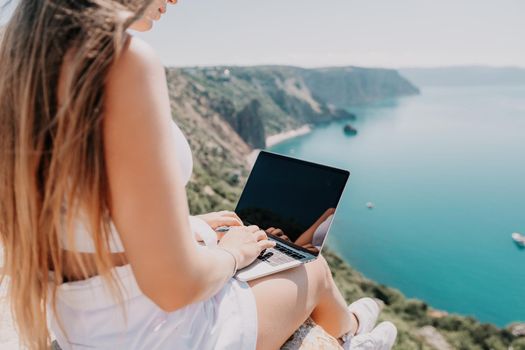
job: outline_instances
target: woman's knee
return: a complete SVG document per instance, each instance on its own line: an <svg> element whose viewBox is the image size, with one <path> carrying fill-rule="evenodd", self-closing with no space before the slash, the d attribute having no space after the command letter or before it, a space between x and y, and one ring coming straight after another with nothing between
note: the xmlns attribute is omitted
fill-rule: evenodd
<svg viewBox="0 0 525 350"><path fill-rule="evenodd" d="M322 264L323 270L324 268L326 273L327 272L331 277L331 273L330 268L327 261L324 257L323 255L319 254L317 259L316 260L321 266Z"/></svg>
<svg viewBox="0 0 525 350"><path fill-rule="evenodd" d="M251 288L256 288L260 284L265 285L279 283L283 287L286 285L293 287L298 294L297 296L304 298L308 301L307 304L314 303L314 306L333 286L332 276L329 265L323 256L319 255L317 259L306 264L298 268L284 271L277 274L268 276L248 282ZM287 284L281 279L283 278L292 282Z"/></svg>
<svg viewBox="0 0 525 350"><path fill-rule="evenodd" d="M312 264L312 268L315 269L317 289L319 290L319 295L323 295L326 291L332 288L333 283L332 280L332 276L330 268L325 258L320 254L317 259L309 264Z"/></svg>

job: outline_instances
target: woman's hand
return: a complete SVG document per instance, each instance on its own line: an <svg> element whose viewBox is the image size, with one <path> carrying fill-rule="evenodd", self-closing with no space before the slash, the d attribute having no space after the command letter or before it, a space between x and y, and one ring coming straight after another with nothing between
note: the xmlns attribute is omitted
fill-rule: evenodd
<svg viewBox="0 0 525 350"><path fill-rule="evenodd" d="M263 250L274 247L276 243L268 240L266 233L258 227L254 225L251 226L233 227L226 233L219 243L218 246L229 251L236 257L237 263L237 269L241 269L251 264L260 254Z"/></svg>
<svg viewBox="0 0 525 350"><path fill-rule="evenodd" d="M228 211L222 211L218 212L215 212L199 215L196 216L203 220L211 227L214 231L216 228L223 226L243 226L243 222L234 212Z"/></svg>
<svg viewBox="0 0 525 350"><path fill-rule="evenodd" d="M290 238L286 235L284 233L281 229L272 227L271 227L267 229L266 232L286 241L291 242Z"/></svg>

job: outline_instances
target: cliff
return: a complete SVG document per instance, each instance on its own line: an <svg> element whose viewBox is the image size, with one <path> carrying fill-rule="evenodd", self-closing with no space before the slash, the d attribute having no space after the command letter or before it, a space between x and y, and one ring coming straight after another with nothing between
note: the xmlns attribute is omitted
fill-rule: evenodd
<svg viewBox="0 0 525 350"><path fill-rule="evenodd" d="M420 90L396 71L389 69L377 69L353 67L343 67L341 68L330 68L307 70L303 70L302 73L304 80L316 96L325 101L336 106L345 107L374 102L380 100L402 96L420 94Z"/></svg>
<svg viewBox="0 0 525 350"><path fill-rule="evenodd" d="M238 180L247 175L244 158L253 148L266 148L266 137L309 124L315 124L340 119L355 119L354 115L347 111L347 107L382 99L417 93L419 91L393 70L352 68L317 69L313 70L280 66L254 67L167 68L167 74L173 113L182 129L186 132L195 155L195 175L188 188L193 189L188 193L194 210L203 211L234 205L239 194ZM334 91L333 97L329 91Z"/></svg>
<svg viewBox="0 0 525 350"><path fill-rule="evenodd" d="M233 209L250 170L245 157L255 147L263 147L266 136L298 127L306 123L316 123L343 118L354 118L351 114L340 108L419 92L395 71L352 68L342 68L311 70L289 67L237 67L231 68L220 67L216 68L167 69L174 118L190 141L194 158L194 174L187 188L190 210L194 214L215 210ZM517 328L500 329L490 324L482 324L473 318L450 314L434 309L422 301L409 299L398 291L367 279L341 259L338 255L328 249L323 253L329 262L335 280L349 303L363 296L373 296L382 300L386 304L382 317L395 323L400 331L396 349L507 349L525 349L525 338L518 335Z"/></svg>
<svg viewBox="0 0 525 350"><path fill-rule="evenodd" d="M315 124L340 119L352 119L356 117L347 111L347 107L383 99L418 93L419 91L395 71L382 69L345 68L323 69L305 69L293 67L267 66L263 67L229 67L168 69L170 81L184 87L172 96L178 99L182 98L205 116L217 114L225 121L252 147L264 148L266 137L307 124ZM254 109L253 101L258 101L258 106ZM248 114L246 108L251 108Z"/></svg>

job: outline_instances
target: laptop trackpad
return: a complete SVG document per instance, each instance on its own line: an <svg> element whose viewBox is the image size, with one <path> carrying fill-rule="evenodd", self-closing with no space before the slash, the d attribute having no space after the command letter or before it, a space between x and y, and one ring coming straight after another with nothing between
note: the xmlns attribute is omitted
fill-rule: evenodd
<svg viewBox="0 0 525 350"><path fill-rule="evenodd" d="M237 272L235 278L242 281L247 281L262 277L268 275L281 271L286 270L298 266L302 264L302 261L296 260L283 264L277 266L273 266L266 262L256 259L254 262L245 268Z"/></svg>

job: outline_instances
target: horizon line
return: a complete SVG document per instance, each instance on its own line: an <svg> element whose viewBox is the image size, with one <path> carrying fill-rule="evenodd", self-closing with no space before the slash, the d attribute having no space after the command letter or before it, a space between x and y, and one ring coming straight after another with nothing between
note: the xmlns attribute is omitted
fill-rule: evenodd
<svg viewBox="0 0 525 350"><path fill-rule="evenodd" d="M337 64L331 65L307 66L309 65L298 65L283 63L271 63L237 64L239 63L231 64L221 64L201 64L189 65L167 64L163 64L169 68L196 68L237 67L286 67L306 69L317 69L340 68L354 68L377 69L404 70L402 69L426 69L430 70L445 69L464 69L471 68L494 69L512 69L525 70L525 65L522 66L518 65L502 65L480 64L469 64L435 65L415 65L399 66L395 67L391 66L371 65L348 64L342 65Z"/></svg>

